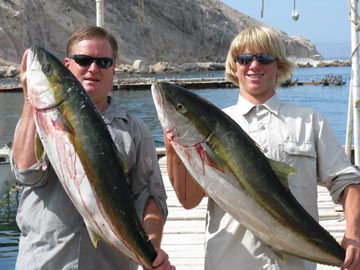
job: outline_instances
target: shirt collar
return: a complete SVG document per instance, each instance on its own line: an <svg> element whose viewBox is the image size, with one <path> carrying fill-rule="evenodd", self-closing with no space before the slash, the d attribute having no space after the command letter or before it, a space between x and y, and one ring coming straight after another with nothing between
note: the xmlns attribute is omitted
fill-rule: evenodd
<svg viewBox="0 0 360 270"><path fill-rule="evenodd" d="M278 115L279 110L281 102L275 93L273 96L264 103L261 105L264 106L266 108L271 112L276 115ZM257 106L245 99L240 95L239 96L238 102L236 106L240 114L245 115L254 107Z"/></svg>
<svg viewBox="0 0 360 270"><path fill-rule="evenodd" d="M127 119L127 115L125 110L118 104L117 104L111 96L108 96L108 102L109 106L101 113L104 120L106 124L108 124L112 123L113 119L116 118L120 118Z"/></svg>

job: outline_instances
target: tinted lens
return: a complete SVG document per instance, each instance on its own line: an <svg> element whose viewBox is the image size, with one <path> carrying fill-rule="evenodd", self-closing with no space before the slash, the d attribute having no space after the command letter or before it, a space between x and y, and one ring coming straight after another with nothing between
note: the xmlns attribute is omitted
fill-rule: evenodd
<svg viewBox="0 0 360 270"><path fill-rule="evenodd" d="M69 59L70 58L73 59L75 62L81 66L86 67L84 66L89 66L95 61L97 66L100 68L107 68L111 67L113 63L113 59L106 57L95 58L87 55L83 55L79 54L77 55L70 55Z"/></svg>
<svg viewBox="0 0 360 270"><path fill-rule="evenodd" d="M96 63L99 68L108 68L112 66L113 62L114 61L110 58L104 57L100 57L102 58L95 58Z"/></svg>
<svg viewBox="0 0 360 270"><path fill-rule="evenodd" d="M85 55L72 55L69 57L75 61L75 62L81 66L90 66L92 64L93 60L93 58L89 56Z"/></svg>
<svg viewBox="0 0 360 270"><path fill-rule="evenodd" d="M245 65L249 64L252 60L253 59L253 55L251 54L241 54L236 57L236 61L240 64Z"/></svg>
<svg viewBox="0 0 360 270"><path fill-rule="evenodd" d="M260 62L262 64L269 64L275 61L276 59L276 57L274 55L265 53L260 53L262 54L258 54L255 56L258 62Z"/></svg>
<svg viewBox="0 0 360 270"><path fill-rule="evenodd" d="M266 53L262 53L258 54L241 54L237 56L235 60L240 64L245 65L250 64L252 61L254 57L255 57L258 62L262 64L269 64L275 61L276 59L276 57L274 55Z"/></svg>

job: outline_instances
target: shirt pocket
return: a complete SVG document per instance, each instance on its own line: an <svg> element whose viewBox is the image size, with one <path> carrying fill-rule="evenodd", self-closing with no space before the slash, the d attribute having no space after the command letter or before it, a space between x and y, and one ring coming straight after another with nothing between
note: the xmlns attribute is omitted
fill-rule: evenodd
<svg viewBox="0 0 360 270"><path fill-rule="evenodd" d="M287 156L288 155L290 158L291 156L296 157L304 157L313 158L315 159L317 155L316 154L315 148L314 144L310 143L301 143L289 141L288 141L284 143L284 150Z"/></svg>
<svg viewBox="0 0 360 270"><path fill-rule="evenodd" d="M295 188L308 189L312 189L316 188L317 178L317 154L315 149L315 145L311 143L302 143L290 141L284 143L284 148L285 162L289 165L296 169L297 172L289 177L289 183L290 187Z"/></svg>

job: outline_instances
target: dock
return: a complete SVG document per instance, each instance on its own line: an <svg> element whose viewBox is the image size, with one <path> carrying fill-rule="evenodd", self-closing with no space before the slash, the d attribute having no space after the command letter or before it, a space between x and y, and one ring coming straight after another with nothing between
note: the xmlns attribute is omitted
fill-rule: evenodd
<svg viewBox="0 0 360 270"><path fill-rule="evenodd" d="M239 88L230 81L222 77L215 77L193 78L170 78L158 79L154 77L150 77L146 78L142 77L136 78L135 76L130 78L126 78L114 79L113 91L122 90L151 90L151 85L157 81L160 82L168 82L180 85L180 86L191 89L206 89L229 88ZM301 81L288 81L281 86L285 87L290 86L313 85L320 85L324 86L331 85L342 85L346 82L339 78L326 77L320 81L307 81L309 82ZM22 87L21 84L7 85L0 85L0 92L13 92L22 91Z"/></svg>
<svg viewBox="0 0 360 270"><path fill-rule="evenodd" d="M153 77L147 78L128 78L114 79L113 91L122 90L151 90L151 85L157 81L162 82L164 81L177 84L186 88L197 89L204 89L211 88L209 89L224 88L237 88L232 82L228 81L224 78L219 78L215 77L211 78L175 78L157 79ZM22 84L6 85L0 85L0 92L17 92L22 91Z"/></svg>
<svg viewBox="0 0 360 270"><path fill-rule="evenodd" d="M238 87L233 84L233 83L229 81L224 78L216 77L211 77L207 78L167 78L163 79L149 78L133 78L117 79L114 81L114 85L113 90L150 90L153 83L158 82L167 82L176 84L186 88L196 89L217 88L234 88Z"/></svg>
<svg viewBox="0 0 360 270"><path fill-rule="evenodd" d="M162 244L162 249L166 251L172 264L175 265L177 270L204 270L204 250L205 228L205 220L207 204L207 198L204 198L196 208L189 210L184 209L179 203L169 180L166 167L166 156L162 156L159 160L161 170L168 198L168 210L169 214L164 229ZM318 201L320 216L320 224L332 234L339 243L341 242L345 228L345 223L344 214L341 207L334 204L326 188L318 186ZM335 270L341 268L324 265L318 265L317 270Z"/></svg>

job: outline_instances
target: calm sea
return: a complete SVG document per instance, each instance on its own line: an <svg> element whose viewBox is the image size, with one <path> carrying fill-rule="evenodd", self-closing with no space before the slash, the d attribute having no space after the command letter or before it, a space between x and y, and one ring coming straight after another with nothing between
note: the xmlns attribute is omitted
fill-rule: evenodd
<svg viewBox="0 0 360 270"><path fill-rule="evenodd" d="M350 82L351 67L337 67L335 68L305 68L297 70L293 78L299 81L318 81L328 75L339 76L347 83L341 86L306 85L282 88L278 89L278 94L280 98L286 102L312 107L320 112L329 120L340 143L344 145L347 122L348 99ZM17 254L18 230L16 226L15 219L17 200L17 195L15 191L11 196L0 202L0 270L9 270L14 269L15 262ZM152 100L150 90L146 91L116 91L111 94L115 97L119 99L125 108L132 113L146 122L151 130L155 140L162 141L162 132L160 126ZM22 93L18 92L8 92L4 93L0 93L0 147L6 143L12 140L16 124L21 112L23 101ZM239 89L212 89L196 90L196 93L206 98L221 108L234 104L237 100ZM186 74L176 75L179 77L207 77L211 76L216 77L223 77L223 72L210 72L212 73L194 74Z"/></svg>

